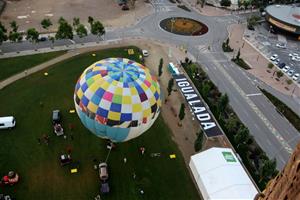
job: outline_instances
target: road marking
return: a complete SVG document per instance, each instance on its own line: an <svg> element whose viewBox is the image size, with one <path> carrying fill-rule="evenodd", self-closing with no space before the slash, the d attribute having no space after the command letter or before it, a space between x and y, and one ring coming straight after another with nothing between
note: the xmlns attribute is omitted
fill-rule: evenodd
<svg viewBox="0 0 300 200"><path fill-rule="evenodd" d="M262 95L262 93L255 93L251 94L246 94L247 97L256 96Z"/></svg>
<svg viewBox="0 0 300 200"><path fill-rule="evenodd" d="M227 72L219 63L215 62L213 63L218 66L219 66L219 69L227 79L240 94L242 96L252 109L266 126L270 131L276 138L286 151L290 154L292 154L293 150L289 144L283 138L270 122L265 116L253 102L245 93L240 87ZM253 80L256 81L258 80Z"/></svg>

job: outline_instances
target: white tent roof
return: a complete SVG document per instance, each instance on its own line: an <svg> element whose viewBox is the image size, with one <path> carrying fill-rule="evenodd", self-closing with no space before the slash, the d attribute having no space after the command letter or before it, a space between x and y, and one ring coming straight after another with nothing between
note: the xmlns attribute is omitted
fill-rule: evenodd
<svg viewBox="0 0 300 200"><path fill-rule="evenodd" d="M191 158L190 165L195 178L201 192L206 199L223 200L225 199L230 200L236 199L243 200L253 200L255 196L258 192L256 188L252 182L239 161L233 152L231 148L217 148L215 147L210 149L192 156ZM195 169L198 172L195 175Z"/></svg>

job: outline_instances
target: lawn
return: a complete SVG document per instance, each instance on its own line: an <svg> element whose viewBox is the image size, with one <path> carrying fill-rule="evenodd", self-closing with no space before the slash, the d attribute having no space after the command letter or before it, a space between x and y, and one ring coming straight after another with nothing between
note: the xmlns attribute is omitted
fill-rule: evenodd
<svg viewBox="0 0 300 200"><path fill-rule="evenodd" d="M74 108L73 93L76 81L84 69L94 62L107 57L127 57L138 61L138 55L128 56L124 49L111 49L96 52L96 56L92 57L90 53L73 58L57 64L50 68L32 75L0 90L0 116L13 115L17 118L17 127L12 130L0 130L0 175L2 176L10 170L15 170L20 174L21 180L17 185L1 187L0 192L8 193L19 199L26 200L41 199L45 200L92 199L99 193L100 184L97 171L93 168L95 158L99 162L105 160L107 153L105 141L95 136L84 128L76 114L69 114L69 110ZM101 199L127 200L144 199L166 199L191 200L200 199L180 152L171 138L171 132L160 116L151 129L138 138L125 143L120 143L111 153L108 161L110 178L111 193ZM55 136L51 126L51 113L53 109L61 109L63 116L63 125L66 131L67 139ZM61 167L58 160L59 153L63 153L71 148L73 160L79 161L80 168L78 174L70 174L68 166ZM50 145L38 144L38 139L44 134L50 134ZM142 145L146 148L145 155L141 156L139 149ZM149 153L160 152L162 157L151 157ZM177 155L176 159L170 159L168 155L173 153ZM74 131L69 130L69 124L74 124ZM145 191L144 195L139 194L139 188ZM46 71L50 74L46 77L42 74ZM127 163L123 162L124 157L128 158ZM71 133L75 139L71 141ZM137 175L133 179L133 173Z"/></svg>
<svg viewBox="0 0 300 200"><path fill-rule="evenodd" d="M65 53L67 51L59 51L55 52L45 53L32 55L15 57L13 58L8 58L0 59L0 71L1 69L0 77L0 81L20 72L24 71L26 69L30 68L47 61L59 56Z"/></svg>

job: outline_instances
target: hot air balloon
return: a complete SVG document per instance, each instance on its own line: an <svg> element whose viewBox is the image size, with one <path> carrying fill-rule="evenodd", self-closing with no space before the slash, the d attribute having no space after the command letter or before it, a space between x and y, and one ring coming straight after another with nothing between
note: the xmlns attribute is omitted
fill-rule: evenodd
<svg viewBox="0 0 300 200"><path fill-rule="evenodd" d="M108 58L99 61L86 68L78 80L75 87L74 100L76 111L81 121L87 129L99 137L109 139L114 142L124 142L139 136L150 128L159 115L161 106L160 87L155 77L151 75L149 69L142 65L129 59L121 58Z"/></svg>

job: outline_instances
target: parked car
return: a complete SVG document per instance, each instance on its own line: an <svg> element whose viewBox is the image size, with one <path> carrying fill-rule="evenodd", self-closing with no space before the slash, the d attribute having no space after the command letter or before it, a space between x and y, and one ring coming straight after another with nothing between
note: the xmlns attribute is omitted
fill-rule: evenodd
<svg viewBox="0 0 300 200"><path fill-rule="evenodd" d="M279 65L280 61L279 57L278 60L277 58L274 62L275 65Z"/></svg>
<svg viewBox="0 0 300 200"><path fill-rule="evenodd" d="M287 65L284 63L280 63L279 62L278 67L281 69Z"/></svg>
<svg viewBox="0 0 300 200"><path fill-rule="evenodd" d="M104 163L100 163L99 166L99 176L101 181L106 181L108 178L108 176L107 163L103 162Z"/></svg>
<svg viewBox="0 0 300 200"><path fill-rule="evenodd" d="M255 31L255 30L254 26L250 25L247 25L247 28L250 30Z"/></svg>
<svg viewBox="0 0 300 200"><path fill-rule="evenodd" d="M129 8L127 4L123 4L122 9L124 11L130 10L129 9Z"/></svg>
<svg viewBox="0 0 300 200"><path fill-rule="evenodd" d="M145 57L149 56L149 52L146 50L142 50L142 53L144 57Z"/></svg>
<svg viewBox="0 0 300 200"><path fill-rule="evenodd" d="M292 76L295 72L295 70L294 69L290 69L287 73L288 76L292 77Z"/></svg>
<svg viewBox="0 0 300 200"><path fill-rule="evenodd" d="M284 49L286 49L286 43L278 43L277 42L276 47Z"/></svg>
<svg viewBox="0 0 300 200"><path fill-rule="evenodd" d="M294 61L300 61L300 56L293 56L292 59Z"/></svg>
<svg viewBox="0 0 300 200"><path fill-rule="evenodd" d="M64 134L64 130L61 124L61 114L59 110L53 110L52 113L52 121L54 133L58 136L60 136Z"/></svg>
<svg viewBox="0 0 300 200"><path fill-rule="evenodd" d="M101 186L100 191L102 194L109 193L110 190L108 182L104 181L102 183L101 181Z"/></svg>
<svg viewBox="0 0 300 200"><path fill-rule="evenodd" d="M277 54L273 54L270 58L271 61L275 61L278 57L278 55Z"/></svg>
<svg viewBox="0 0 300 200"><path fill-rule="evenodd" d="M300 74L299 73L295 73L292 78L293 80L297 81L299 78Z"/></svg>
<svg viewBox="0 0 300 200"><path fill-rule="evenodd" d="M52 113L52 121L53 125L56 124L60 124L61 122L61 115L60 110L53 110Z"/></svg>
<svg viewBox="0 0 300 200"><path fill-rule="evenodd" d="M289 57L297 57L300 56L296 53L289 53Z"/></svg>
<svg viewBox="0 0 300 200"><path fill-rule="evenodd" d="M42 42L47 40L47 37L40 37L39 40L40 41Z"/></svg>
<svg viewBox="0 0 300 200"><path fill-rule="evenodd" d="M286 73L287 72L290 70L290 66L286 66L281 70Z"/></svg>
<svg viewBox="0 0 300 200"><path fill-rule="evenodd" d="M16 125L16 121L15 117L11 116L6 116L8 117L0 117L0 129L10 129L15 127Z"/></svg>

